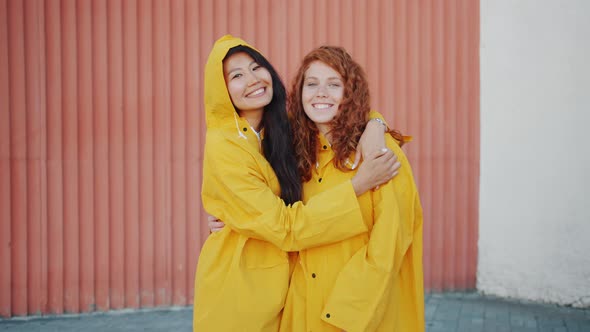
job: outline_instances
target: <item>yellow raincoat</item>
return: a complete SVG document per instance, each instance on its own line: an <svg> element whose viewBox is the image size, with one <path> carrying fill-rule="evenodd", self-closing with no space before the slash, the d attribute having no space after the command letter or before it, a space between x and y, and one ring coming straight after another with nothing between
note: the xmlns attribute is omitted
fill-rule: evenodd
<svg viewBox="0 0 590 332"><path fill-rule="evenodd" d="M337 243L300 251L299 260L293 274L281 325L281 331L311 331L316 332L343 331L354 332L358 331L417 332L424 331L424 308L422 250L422 233L423 219L421 205L409 162L401 149L391 137L387 135L387 146L393 150L401 164L399 175L376 191L366 193L359 197L363 218L370 231ZM330 190L339 183L354 176L355 171L343 172L335 168L333 162L334 153L325 137L321 135L317 166L310 181L304 184L304 202L311 197Z"/></svg>
<svg viewBox="0 0 590 332"><path fill-rule="evenodd" d="M351 183L348 178L334 184L332 189L308 199L305 205L300 201L287 207L279 197L280 191L279 183L270 165L261 152L259 139L246 120L238 116L233 106L225 85L222 62L229 49L238 45L249 46L243 40L225 35L215 43L205 68L205 102L207 129L203 170L202 202L206 211L224 221L226 225L222 231L211 234L202 248L196 273L195 283L193 331L278 331L290 279L289 251L294 251L335 242L366 232L368 227L363 221L359 204Z"/></svg>

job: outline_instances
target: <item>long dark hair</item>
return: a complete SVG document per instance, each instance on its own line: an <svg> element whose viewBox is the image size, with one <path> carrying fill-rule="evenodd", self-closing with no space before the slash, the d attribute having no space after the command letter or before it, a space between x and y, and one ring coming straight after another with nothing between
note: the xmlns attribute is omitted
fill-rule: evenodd
<svg viewBox="0 0 590 332"><path fill-rule="evenodd" d="M241 45L233 47L229 50L225 57L226 58L236 53L243 52L251 56L256 63L268 70L272 78L273 96L271 102L265 107L262 122L264 130L264 138L262 141L263 152L265 157L273 169L278 179L281 190L281 197L287 204L291 204L301 200L302 192L302 186L298 169L291 136L291 130L286 109L286 100L287 96L285 87L277 72L264 56L252 48Z"/></svg>

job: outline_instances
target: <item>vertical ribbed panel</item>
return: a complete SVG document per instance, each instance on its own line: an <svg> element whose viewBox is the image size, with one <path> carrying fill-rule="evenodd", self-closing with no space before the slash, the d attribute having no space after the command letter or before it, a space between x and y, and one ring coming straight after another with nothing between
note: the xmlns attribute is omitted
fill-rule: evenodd
<svg viewBox="0 0 590 332"><path fill-rule="evenodd" d="M463 0L436 1L284 0L147 1L141 0L0 0L0 267L0 316L87 311L192 304L194 270L200 246L208 233L199 199L204 128L202 71L213 41L227 32L243 37L267 55L288 84L303 55L321 44L343 45L364 66L370 78L374 108L382 112L393 127L414 136L414 141L406 146L420 190L425 213L424 256L426 288L435 290L474 288L477 253L479 165L479 1Z"/></svg>
<svg viewBox="0 0 590 332"><path fill-rule="evenodd" d="M80 264L80 311L90 311L95 302L94 291L95 256L94 245L94 197L94 177L93 166L94 160L93 155L94 151L93 140L93 111L92 56L93 52L92 45L92 9L90 1L80 1L77 6L77 17L79 22L76 40L78 44L78 110L79 156L80 174L79 194L80 216L79 220L80 228L79 238L80 246L80 257L84 258Z"/></svg>
<svg viewBox="0 0 590 332"><path fill-rule="evenodd" d="M13 291L11 278L12 256L13 252L11 248L12 229L11 212L12 201L11 160L11 150L10 91L10 75L8 71L9 67L9 53L7 45L9 45L8 32L8 21L7 0L0 0L0 265L4 267L0 270L0 317L9 317L12 313L12 306L11 295Z"/></svg>
<svg viewBox="0 0 590 332"><path fill-rule="evenodd" d="M122 75L123 82L122 89L123 125L124 145L123 149L124 165L123 177L124 217L124 272L125 278L124 282L125 298L124 306L128 308L138 308L140 304L140 285L139 281L140 255L139 241L140 237L139 202L139 189L140 185L139 176L139 162L138 81L138 64L137 33L138 29L137 4L135 0L123 1L122 12L122 64L123 68Z"/></svg>

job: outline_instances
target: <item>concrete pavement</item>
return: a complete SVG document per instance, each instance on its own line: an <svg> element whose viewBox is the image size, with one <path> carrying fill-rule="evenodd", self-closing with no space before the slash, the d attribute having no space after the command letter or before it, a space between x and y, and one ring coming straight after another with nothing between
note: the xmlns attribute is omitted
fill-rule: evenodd
<svg viewBox="0 0 590 332"><path fill-rule="evenodd" d="M426 331L431 332L449 332L453 331L468 332L508 331L569 332L590 332L590 309L580 309L543 304L510 300L486 296L476 293L429 293L425 300ZM0 320L0 332L9 331L19 332L24 331L111 331L115 332L140 331L191 331L192 320L192 311L190 307L177 308L130 310L77 315L16 318Z"/></svg>

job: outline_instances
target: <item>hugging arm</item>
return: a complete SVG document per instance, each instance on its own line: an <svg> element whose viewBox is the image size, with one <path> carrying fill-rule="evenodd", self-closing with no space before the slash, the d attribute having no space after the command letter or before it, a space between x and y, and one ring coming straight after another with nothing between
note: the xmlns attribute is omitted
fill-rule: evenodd
<svg viewBox="0 0 590 332"><path fill-rule="evenodd" d="M294 251L340 241L350 237L367 231L356 196L376 185L387 181L392 173L392 151L382 152L379 157L375 158L373 164L369 163L363 172L364 175L355 186L354 181L346 181L313 197L305 205L300 201L287 206L282 199L274 194L263 177L258 164L252 160L242 160L239 166L227 167L236 164L235 156L246 155L238 144L225 140L221 137L208 135L207 139L213 143L206 145L202 194L204 208L210 214L220 219L233 230L243 235L269 242L286 251ZM371 166L380 170L375 173ZM209 147L225 146L223 149Z"/></svg>

